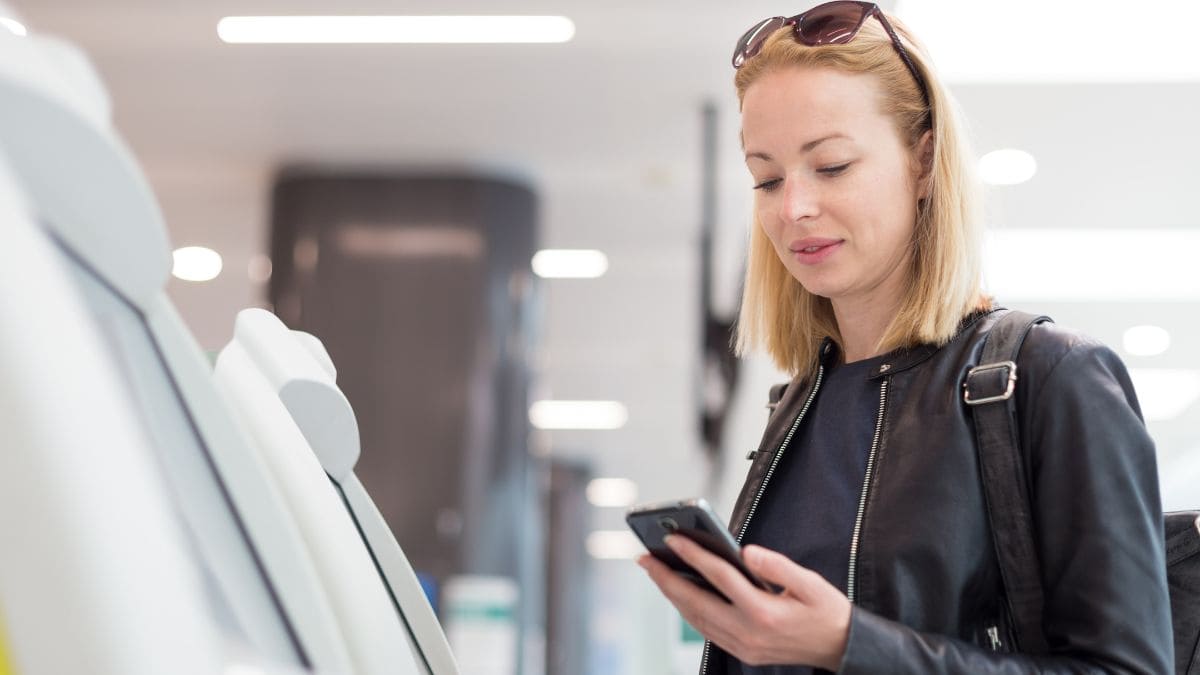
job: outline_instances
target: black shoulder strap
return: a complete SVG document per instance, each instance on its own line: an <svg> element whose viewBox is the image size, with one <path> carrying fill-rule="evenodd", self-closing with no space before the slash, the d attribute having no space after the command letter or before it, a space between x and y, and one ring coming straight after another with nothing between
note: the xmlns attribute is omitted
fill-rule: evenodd
<svg viewBox="0 0 1200 675"><path fill-rule="evenodd" d="M1018 379L1017 357L1024 339L1033 325L1051 320L1047 317L1007 310L986 337L980 364L970 370L964 385L964 400L972 410L988 515L1018 649L1027 653L1045 653L1048 649L1042 628L1042 619L1044 600L1027 480L1020 451L1016 415L1015 385Z"/></svg>

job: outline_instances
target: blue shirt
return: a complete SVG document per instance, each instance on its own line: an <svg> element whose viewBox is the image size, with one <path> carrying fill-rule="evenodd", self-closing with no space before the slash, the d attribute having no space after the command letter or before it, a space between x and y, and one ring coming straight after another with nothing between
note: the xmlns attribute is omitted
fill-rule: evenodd
<svg viewBox="0 0 1200 675"><path fill-rule="evenodd" d="M845 593L847 588L850 547L868 458L877 423L881 382L867 379L875 368L889 356L882 356L826 368L820 388L795 436L784 450L743 539L742 544L757 544L782 553L806 568L814 570ZM727 673L751 675L810 675L814 670L805 666L746 666L727 655Z"/></svg>

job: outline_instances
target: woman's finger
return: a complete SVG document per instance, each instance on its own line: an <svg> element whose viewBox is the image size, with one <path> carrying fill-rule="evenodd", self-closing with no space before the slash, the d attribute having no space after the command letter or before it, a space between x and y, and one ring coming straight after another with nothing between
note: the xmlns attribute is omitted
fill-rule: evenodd
<svg viewBox="0 0 1200 675"><path fill-rule="evenodd" d="M690 565L731 602L738 606L745 607L759 600L762 591L753 585L738 569L722 558L714 554L685 536L673 535L666 538L666 544L681 558Z"/></svg>
<svg viewBox="0 0 1200 675"><path fill-rule="evenodd" d="M711 592L698 586L652 556L645 556L637 561L643 567L668 601L675 606L685 620L707 638L720 643L727 642L730 634L730 626L739 625L733 606Z"/></svg>
<svg viewBox="0 0 1200 675"><path fill-rule="evenodd" d="M765 581L782 587L791 595L802 598L807 597L816 584L828 584L822 577L817 573L800 565L781 553L756 545L749 545L743 549L743 558L750 570Z"/></svg>

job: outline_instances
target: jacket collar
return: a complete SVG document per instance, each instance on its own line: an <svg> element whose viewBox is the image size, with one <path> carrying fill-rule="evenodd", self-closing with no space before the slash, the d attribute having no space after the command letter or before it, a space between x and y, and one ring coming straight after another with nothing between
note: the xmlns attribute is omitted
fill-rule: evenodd
<svg viewBox="0 0 1200 675"><path fill-rule="evenodd" d="M890 358L886 358L872 370L868 379L874 380L913 368L933 356L941 347L931 344L922 344L911 347L898 349L889 354ZM836 362L840 352L838 345L831 337L825 337L820 346L820 363L827 367ZM960 322L955 338L962 335L978 321L999 308L985 310L979 310L968 315Z"/></svg>

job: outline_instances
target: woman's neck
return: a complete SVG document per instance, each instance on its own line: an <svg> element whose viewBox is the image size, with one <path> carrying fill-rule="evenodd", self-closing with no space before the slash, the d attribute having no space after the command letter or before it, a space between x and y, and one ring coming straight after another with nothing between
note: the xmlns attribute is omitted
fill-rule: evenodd
<svg viewBox="0 0 1200 675"><path fill-rule="evenodd" d="M836 299L831 302L841 337L844 361L848 363L870 358L883 353L879 348L880 341L899 308L899 301L889 302L868 298L851 300Z"/></svg>

